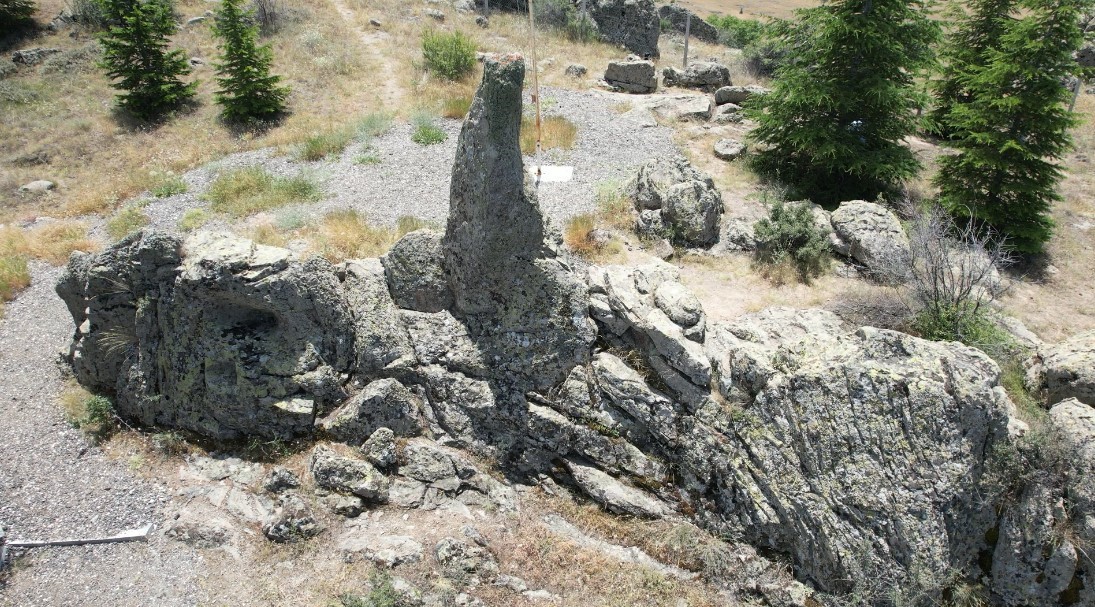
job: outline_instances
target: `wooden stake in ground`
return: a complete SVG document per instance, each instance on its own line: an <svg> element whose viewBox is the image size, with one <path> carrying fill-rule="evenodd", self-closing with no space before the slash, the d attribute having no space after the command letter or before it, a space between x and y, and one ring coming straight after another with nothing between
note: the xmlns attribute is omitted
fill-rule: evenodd
<svg viewBox="0 0 1095 607"><path fill-rule="evenodd" d="M690 11L686 13L686 25L685 34L684 49L683 68L687 70L688 63L689 45L690 31L691 13Z"/></svg>
<svg viewBox="0 0 1095 607"><path fill-rule="evenodd" d="M535 104L535 117L536 139L534 154L535 164L527 170L535 176L535 182L537 186L542 182L550 182L557 181L561 182L570 181L573 176L573 167L567 166L544 166L540 164L540 160L542 149L542 129L540 91L538 76L538 66L535 23L533 1L528 0L528 6L530 29L531 57L531 69L533 76L533 88L532 99Z"/></svg>

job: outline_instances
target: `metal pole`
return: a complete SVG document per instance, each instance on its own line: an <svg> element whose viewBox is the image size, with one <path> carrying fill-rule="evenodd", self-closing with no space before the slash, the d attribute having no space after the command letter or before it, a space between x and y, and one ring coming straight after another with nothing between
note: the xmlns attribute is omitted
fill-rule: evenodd
<svg viewBox="0 0 1095 607"><path fill-rule="evenodd" d="M688 63L689 45L690 32L691 12L686 13L686 23L685 36L684 51L683 68L687 68Z"/></svg>

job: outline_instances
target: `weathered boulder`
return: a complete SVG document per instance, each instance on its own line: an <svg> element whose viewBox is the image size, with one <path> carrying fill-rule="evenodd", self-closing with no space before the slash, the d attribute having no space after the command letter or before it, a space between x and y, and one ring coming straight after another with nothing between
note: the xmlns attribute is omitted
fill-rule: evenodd
<svg viewBox="0 0 1095 607"><path fill-rule="evenodd" d="M1095 408L1095 331L1088 331L1076 335L1061 343L1041 346L1028 364L1026 383L1032 391L1045 391L1048 404L1053 404L1069 398L1073 398Z"/></svg>
<svg viewBox="0 0 1095 607"><path fill-rule="evenodd" d="M713 115L713 120L719 124L742 123L744 119L743 108L736 104L729 103L720 105L715 108Z"/></svg>
<svg viewBox="0 0 1095 607"><path fill-rule="evenodd" d="M361 446L361 452L369 462L381 469L387 470L397 462L397 446L395 442L395 434L390 428L380 427L373 432Z"/></svg>
<svg viewBox="0 0 1095 607"><path fill-rule="evenodd" d="M719 139L714 145L714 153L717 158L728 161L735 160L745 154L746 148L745 144L739 141L731 139Z"/></svg>
<svg viewBox="0 0 1095 607"><path fill-rule="evenodd" d="M559 256L560 238L549 227L537 203L536 193L527 182L519 142L525 62L518 56L492 56L485 61L483 78L462 129L452 176L449 219L443 242L446 269L454 295L454 313L467 325L469 333L490 364L489 372L497 381L534 387L548 387L560 381L573 366L587 362L596 330L588 315L588 296L585 285Z"/></svg>
<svg viewBox="0 0 1095 607"><path fill-rule="evenodd" d="M573 462L567 462L567 467L578 486L595 501L611 512L644 518L659 518L667 515L670 511L663 503L639 489L632 487L593 467Z"/></svg>
<svg viewBox="0 0 1095 607"><path fill-rule="evenodd" d="M483 575L491 579L498 574L498 565L492 554L485 548L451 537L446 537L437 542L434 553L438 563L447 571L457 573Z"/></svg>
<svg viewBox="0 0 1095 607"><path fill-rule="evenodd" d="M339 374L350 369L355 341L346 329L354 324L333 266L319 258L299 263L288 250L261 246L228 235L200 234L186 241L187 256L180 257L181 244L176 238L156 233L138 233L97 255L75 255L57 287L78 327L67 357L80 383L99 391L116 394L115 403L120 414L143 424L181 428L218 439L248 435L285 437L310 433L316 412L345 398Z"/></svg>
<svg viewBox="0 0 1095 607"><path fill-rule="evenodd" d="M264 535L269 539L276 542L285 543L301 541L316 536L324 530L324 526L316 519L310 507L298 494L285 494L280 497L278 506L274 513L263 523L262 528Z"/></svg>
<svg viewBox="0 0 1095 607"><path fill-rule="evenodd" d="M769 89L756 85L748 85L746 86L725 86L720 88L715 91L715 103L720 106L726 104L735 104L740 105L744 103L754 95L762 95L770 93Z"/></svg>
<svg viewBox="0 0 1095 607"><path fill-rule="evenodd" d="M625 186L624 191L633 201L640 214L637 226L639 233L658 238L664 237L684 246L702 247L712 244L717 240L724 208L721 195L711 178L693 167L684 157L651 159L641 167L636 177Z"/></svg>
<svg viewBox="0 0 1095 607"><path fill-rule="evenodd" d="M51 191L55 188L55 183L48 180L35 180L23 185L19 189L21 193L42 194Z"/></svg>
<svg viewBox="0 0 1095 607"><path fill-rule="evenodd" d="M683 69L670 66L663 69L663 82L665 86L697 89L707 92L714 92L723 87L731 86L731 78L729 69L724 65L714 62L693 62Z"/></svg>
<svg viewBox="0 0 1095 607"><path fill-rule="evenodd" d="M604 75L605 82L609 85L629 93L646 94L656 92L658 83L654 62L643 60L629 60L627 61L610 61Z"/></svg>
<svg viewBox="0 0 1095 607"><path fill-rule="evenodd" d="M1018 498L1006 508L1000 521L997 544L992 554L991 588L1004 605L1013 606L1063 604L1095 605L1095 588L1091 587L1090 580L1095 571L1087 551L1095 539L1095 410L1073 398L1057 403L1050 411L1050 433L1034 440L1047 441L1041 446L1043 469L1016 469L1006 480L1017 484Z"/></svg>
<svg viewBox="0 0 1095 607"><path fill-rule="evenodd" d="M26 49L13 52L11 59L13 63L20 64L28 66L32 66L42 62L48 57L53 54L59 53L61 49L51 48L35 47L37 48Z"/></svg>
<svg viewBox="0 0 1095 607"><path fill-rule="evenodd" d="M828 591L849 589L849 581L879 576L900 580L913 566L935 571L969 567L986 547L985 534L995 525L998 496L980 484L994 446L1009 441L1013 407L998 384L999 368L981 352L955 343L928 342L896 332L867 328L848 331L834 315L821 311L770 310L711 327L706 345L725 406L710 402L689 421L688 440L681 443L679 456L685 476L716 493L711 498L729 530L742 533L752 543L791 554L800 574Z"/></svg>
<svg viewBox="0 0 1095 607"><path fill-rule="evenodd" d="M587 0L587 10L597 26L600 39L611 44L619 45L647 60L659 57L658 41L660 34L660 20L653 0Z"/></svg>
<svg viewBox="0 0 1095 607"><path fill-rule="evenodd" d="M338 539L336 545L344 560L350 562L362 558L382 567L393 568L404 564L419 562L423 556L424 548L415 538L404 535L389 535L377 526L364 523L347 525L347 529Z"/></svg>
<svg viewBox="0 0 1095 607"><path fill-rule="evenodd" d="M389 480L369 463L363 460L339 455L329 447L317 446L313 451L310 461L309 468L317 487L336 492L356 495L373 503L385 503L388 496Z"/></svg>
<svg viewBox="0 0 1095 607"><path fill-rule="evenodd" d="M833 243L837 253L851 258L864 265L871 274L888 281L901 281L907 276L910 259L909 240L896 216L889 210L876 203L861 201L842 202L831 215L831 224L835 239Z"/></svg>
<svg viewBox="0 0 1095 607"><path fill-rule="evenodd" d="M395 379L385 378L373 382L317 424L333 439L353 445L360 445L381 427L387 427L400 436L414 436L420 433L425 425L420 408L419 398Z"/></svg>
<svg viewBox="0 0 1095 607"><path fill-rule="evenodd" d="M681 6L674 4L665 4L658 9L658 15L663 24L668 23L673 30L682 34L686 33L686 23L690 34L697 39L714 44L718 42L719 36L719 30L691 11Z"/></svg>
<svg viewBox="0 0 1095 607"><path fill-rule="evenodd" d="M275 466L263 480L263 488L272 493L279 493L291 489L300 488L300 481L296 474L282 466Z"/></svg>
<svg viewBox="0 0 1095 607"><path fill-rule="evenodd" d="M390 293L386 273L380 260L376 259L350 260L339 267L346 304L352 316L352 331L355 354L355 371L367 377L382 373L395 373L415 364L415 356L406 327L402 324L398 309Z"/></svg>
<svg viewBox="0 0 1095 607"><path fill-rule="evenodd" d="M429 229L424 229L405 234L381 259L390 292L395 304L400 308L424 312L438 312L451 307L453 298L443 267L443 253L441 243L441 234Z"/></svg>

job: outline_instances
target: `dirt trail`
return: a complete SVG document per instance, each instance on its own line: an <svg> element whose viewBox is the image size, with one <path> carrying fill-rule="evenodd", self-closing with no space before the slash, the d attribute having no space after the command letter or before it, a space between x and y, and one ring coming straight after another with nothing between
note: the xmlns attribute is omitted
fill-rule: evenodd
<svg viewBox="0 0 1095 607"><path fill-rule="evenodd" d="M370 53L370 64L376 67L379 78L380 86L378 90L379 98L384 108L396 108L404 96L404 90L399 86L397 76L393 70L390 62L383 56L383 42L390 35L382 31L369 31L357 24L355 12L342 0L331 0L333 6L345 22L356 32L361 43Z"/></svg>

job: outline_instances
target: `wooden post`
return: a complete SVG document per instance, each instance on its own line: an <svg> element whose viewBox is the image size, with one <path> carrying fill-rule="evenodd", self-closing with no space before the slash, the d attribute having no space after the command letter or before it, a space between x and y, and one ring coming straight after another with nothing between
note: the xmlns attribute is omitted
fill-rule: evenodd
<svg viewBox="0 0 1095 607"><path fill-rule="evenodd" d="M1073 90L1073 96L1070 103L1069 108L1069 113L1073 112L1076 103L1083 83L1083 79L1078 76L1074 77L1075 83Z"/></svg>
<svg viewBox="0 0 1095 607"><path fill-rule="evenodd" d="M689 11L686 15L686 23L685 36L684 51L683 68L687 68L688 63L689 45L690 32L691 12Z"/></svg>

